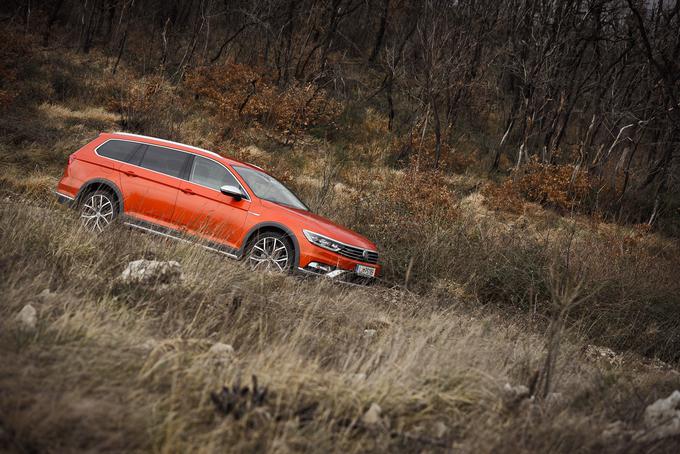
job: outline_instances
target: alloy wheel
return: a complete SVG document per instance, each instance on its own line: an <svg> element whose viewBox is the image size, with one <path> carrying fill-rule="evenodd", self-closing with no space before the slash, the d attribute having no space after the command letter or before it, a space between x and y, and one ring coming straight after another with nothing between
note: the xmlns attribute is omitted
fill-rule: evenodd
<svg viewBox="0 0 680 454"><path fill-rule="evenodd" d="M113 219L115 214L113 201L108 195L100 193L95 193L87 198L81 208L81 221L88 230L101 232L104 228L110 224Z"/></svg>
<svg viewBox="0 0 680 454"><path fill-rule="evenodd" d="M279 238L271 236L267 236L259 239L251 248L248 260L251 266L255 269L261 269L281 272L285 271L288 265L289 257L289 252L285 243Z"/></svg>

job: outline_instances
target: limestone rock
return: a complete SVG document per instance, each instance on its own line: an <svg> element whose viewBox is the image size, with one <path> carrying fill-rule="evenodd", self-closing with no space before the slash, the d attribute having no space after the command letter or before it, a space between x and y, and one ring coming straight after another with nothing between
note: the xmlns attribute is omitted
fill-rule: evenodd
<svg viewBox="0 0 680 454"><path fill-rule="evenodd" d="M374 338L377 334L377 330L375 329L365 329L363 333L363 337L367 339L369 339Z"/></svg>
<svg viewBox="0 0 680 454"><path fill-rule="evenodd" d="M362 417L362 422L367 426L373 427L378 426L382 424L382 409L378 404L374 402L365 413Z"/></svg>
<svg viewBox="0 0 680 454"><path fill-rule="evenodd" d="M583 350L586 357L592 361L603 361L608 363L613 366L621 366L623 363L623 358L612 350L608 348L594 345L587 345Z"/></svg>
<svg viewBox="0 0 680 454"><path fill-rule="evenodd" d="M676 389L669 397L658 400L646 408L643 421L647 431L640 437L646 440L657 440L680 435L680 391Z"/></svg>
<svg viewBox="0 0 680 454"><path fill-rule="evenodd" d="M621 439L627 436L629 432L622 421L616 421L608 424L602 432L601 434L601 438L607 441Z"/></svg>
<svg viewBox="0 0 680 454"><path fill-rule="evenodd" d="M433 429L433 433L436 438L442 438L446 435L448 431L448 427L442 421L438 421L434 424Z"/></svg>
<svg viewBox="0 0 680 454"><path fill-rule="evenodd" d="M231 355L235 353L234 349L231 345L219 342L213 344L209 350L209 353L215 355Z"/></svg>
<svg viewBox="0 0 680 454"><path fill-rule="evenodd" d="M182 267L177 261L165 261L145 260L143 259L130 262L122 273L121 278L123 282L133 284L152 284L156 283L163 284L169 284L174 283L183 279Z"/></svg>
<svg viewBox="0 0 680 454"><path fill-rule="evenodd" d="M506 396L512 399L517 399L529 397L530 390L527 386L523 385L518 385L514 386L509 383L506 383L503 388L504 393L505 392Z"/></svg>
<svg viewBox="0 0 680 454"><path fill-rule="evenodd" d="M16 319L21 328L27 331L35 331L37 324L37 311L32 305L28 304L23 307L21 311L17 314Z"/></svg>
<svg viewBox="0 0 680 454"><path fill-rule="evenodd" d="M235 352L234 348L231 345L219 342L217 342L211 346L208 352L211 361L216 365L225 365L229 364L233 361Z"/></svg>

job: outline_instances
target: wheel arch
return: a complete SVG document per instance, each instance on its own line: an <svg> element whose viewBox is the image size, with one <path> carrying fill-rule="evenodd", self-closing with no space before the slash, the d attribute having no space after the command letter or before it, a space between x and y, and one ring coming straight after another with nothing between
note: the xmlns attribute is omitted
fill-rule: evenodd
<svg viewBox="0 0 680 454"><path fill-rule="evenodd" d="M115 183L109 180L100 178L96 178L86 181L81 187L76 195L75 200L74 198L75 203L79 203L82 197L88 193L96 190L103 189L113 192L118 202L118 214L123 214L123 198L120 190Z"/></svg>
<svg viewBox="0 0 680 454"><path fill-rule="evenodd" d="M293 265L295 269L299 266L300 250L299 243L296 236L294 234L289 228L282 224L275 222L263 222L251 227L245 236L238 254L238 256L242 258L246 252L246 248L252 238L253 238L258 234L265 232L275 232L283 234L290 239L293 247L294 259Z"/></svg>

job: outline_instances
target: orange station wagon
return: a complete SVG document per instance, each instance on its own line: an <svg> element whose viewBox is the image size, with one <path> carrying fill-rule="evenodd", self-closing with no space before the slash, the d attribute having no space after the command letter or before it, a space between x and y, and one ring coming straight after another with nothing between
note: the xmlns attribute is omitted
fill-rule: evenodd
<svg viewBox="0 0 680 454"><path fill-rule="evenodd" d="M84 227L99 233L116 218L120 219L125 225L178 240L194 240L202 246L235 259L244 259L255 268L283 271L296 270L351 281L379 276L378 254L375 244L364 237L311 212L289 189L259 167L234 160L200 148L161 139L125 133L105 133L69 156L68 164L56 190L59 201L78 208Z"/></svg>

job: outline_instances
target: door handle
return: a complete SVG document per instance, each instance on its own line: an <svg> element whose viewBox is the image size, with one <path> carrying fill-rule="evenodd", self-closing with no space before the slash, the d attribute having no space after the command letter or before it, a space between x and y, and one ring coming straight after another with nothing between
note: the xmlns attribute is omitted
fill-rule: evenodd
<svg viewBox="0 0 680 454"><path fill-rule="evenodd" d="M136 175L136 173L132 170L123 170L122 172L128 176L133 177L137 176Z"/></svg>
<svg viewBox="0 0 680 454"><path fill-rule="evenodd" d="M191 195L195 194L195 192L190 188L183 188L180 190L186 194Z"/></svg>

